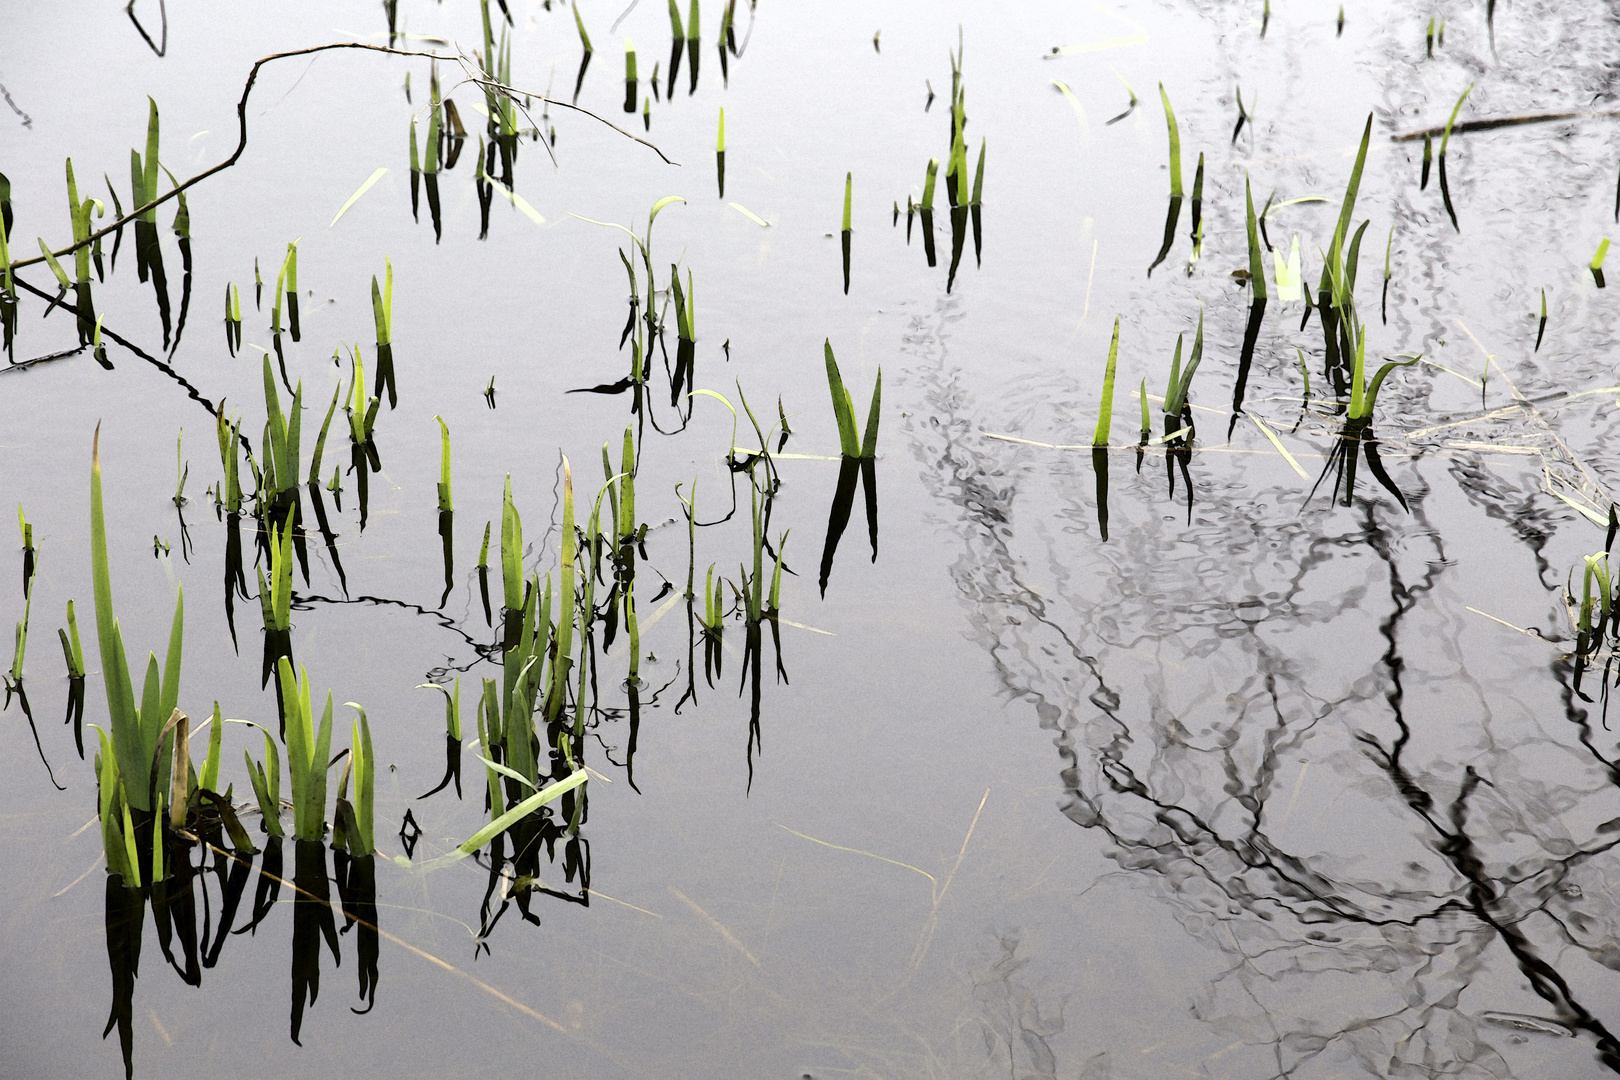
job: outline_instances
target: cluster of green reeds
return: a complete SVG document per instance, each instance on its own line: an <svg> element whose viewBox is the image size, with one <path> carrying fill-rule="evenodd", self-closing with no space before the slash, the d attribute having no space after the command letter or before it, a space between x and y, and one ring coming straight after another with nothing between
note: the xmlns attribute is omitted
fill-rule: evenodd
<svg viewBox="0 0 1620 1080"><path fill-rule="evenodd" d="M577 533L572 469L564 458L562 536L556 588L551 575L525 574L522 523L507 477L502 509L501 560L504 607L500 680L485 679L477 707L479 742L486 777L488 810L493 831L482 831L461 847L472 852L561 793L555 785L541 789L541 761L546 761L546 775L583 783L584 771L574 767L574 745L583 733L589 653L587 638L592 623L591 592L596 575L589 563L578 567L581 544ZM447 693L447 728L459 745L459 690L454 698ZM589 545L599 533L600 494L584 535ZM575 800L571 813L575 820L583 813L583 800ZM572 724L565 716L571 695L576 707ZM571 685L577 662L579 686ZM546 800L535 801L544 791L552 793Z"/></svg>
<svg viewBox="0 0 1620 1080"><path fill-rule="evenodd" d="M950 53L952 75L951 106L949 111L950 143L944 161L947 209L951 226L952 254L947 279L947 292L951 287L963 253L968 227L971 220L976 256L981 242L981 209L987 140L981 138L976 165L969 181L966 93L963 71L964 47L959 35L958 47ZM908 194L907 213L908 243L914 216L920 218L925 256L930 267L936 265L933 231L936 187L942 162L935 156L926 165L921 201L914 202ZM934 98L930 87L930 104ZM898 203L894 215L898 219Z"/></svg>
<svg viewBox="0 0 1620 1080"><path fill-rule="evenodd" d="M108 868L128 886L138 887L168 876L166 846L174 834L194 840L186 831L205 806L222 820L238 848L252 849L226 795L218 791L223 719L215 702L207 756L200 772L192 767L189 752L189 719L178 706L184 619L183 591L178 593L165 664L160 670L156 654L149 654L141 695L136 699L119 621L113 611L98 431L91 458L91 548L98 642L111 730L97 729L101 746L95 763L99 786L98 811ZM287 656L278 657L279 690L297 839L321 840L326 833L326 782L332 706L330 694L318 730L314 727L308 676L296 680ZM358 715L337 801L334 841L356 856L373 852L374 759L365 711L355 704ZM266 629L285 632L289 624L292 520L288 519L271 541L271 580L259 573ZM268 730L263 763L245 754L251 783L270 835L284 835L280 819L279 752ZM68 604L68 630L60 634L71 678L83 679L84 666L72 604ZM344 798L351 772L355 783L355 799ZM221 418L222 441L237 435Z"/></svg>
<svg viewBox="0 0 1620 1080"><path fill-rule="evenodd" d="M99 786L98 809L107 867L128 886L140 886L168 876L165 841L170 832L185 828L206 797L224 810L239 846L246 842L227 800L217 796L221 716L215 703L208 754L200 774L190 766L188 717L178 708L183 634L183 592L178 594L165 663L160 670L156 654L149 654L140 699L135 696L120 625L113 612L100 462L98 430L92 454L91 487L91 549L98 643L111 730L97 729L101 748L95 763ZM61 635L71 677L83 678L83 659L70 603L69 634Z"/></svg>

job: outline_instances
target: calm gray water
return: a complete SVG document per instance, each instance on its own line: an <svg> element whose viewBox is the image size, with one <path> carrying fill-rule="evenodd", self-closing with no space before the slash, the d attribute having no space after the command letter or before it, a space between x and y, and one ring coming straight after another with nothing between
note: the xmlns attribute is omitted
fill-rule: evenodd
<svg viewBox="0 0 1620 1080"><path fill-rule="evenodd" d="M1603 721L1601 661L1576 690L1566 586L1604 545L1616 428L1614 296L1587 264L1614 224L1619 139L1602 116L1453 134L1447 184L1420 186L1422 143L1391 138L1446 121L1614 109L1615 16L1607 4L739 4L724 83L716 50L722 4L705 4L695 91L685 62L673 97L624 113L623 52L637 45L642 93L668 78L667 8L583 1L595 52L577 102L657 147L554 104L555 160L527 139L512 169L538 223L495 191L485 239L474 178L482 95L447 62L440 73L471 135L440 187L443 236L411 216L408 125L425 106L428 60L329 51L262 69L245 111L250 140L237 165L190 190L191 301L171 358L151 285L138 281L129 234L96 291L111 372L84 352L0 374L0 505L22 504L39 547L25 682L36 735L15 699L0 718L0 1076L122 1075L118 1030L102 1039L130 934L110 931L94 777L61 720L69 692L54 632L76 599L91 673L85 725L105 723L89 582L89 453L99 423L115 595L130 653L165 644L177 584L187 597L183 709L275 725L276 695L260 688L261 630L250 564L233 643L225 616L227 528L203 490L221 478L212 409L239 410L256 447L275 271L298 238L302 341L281 343L289 380L303 380L306 456L351 346L374 370L370 278L391 261L398 405L379 419L363 529L347 474L327 506L343 575L315 532L294 582L292 648L316 687L367 706L379 761L375 920L383 935L368 962L359 925L323 942L311 904L284 887L251 931L214 941L229 867L207 858L191 897L206 967L164 940L148 908L137 979L122 987L135 1075L484 1074L541 1067L584 1076L1600 1076L1620 1069L1619 746ZM418 799L444 772L443 709L427 680L462 672L465 727L500 624L488 627L473 567L510 474L529 567L557 565L562 453L584 499L600 487L601 443L617 458L631 396L565 393L622 379L629 367L621 232L667 194L652 240L661 279L672 261L696 286L696 383L792 425L770 527L787 531L779 655L766 639L756 723L740 620L712 688L689 651L683 504L695 475L700 522L730 508L731 415L708 396L679 434L642 433L637 514L648 524L634 771L623 631L599 662L589 818L541 858L539 881L492 880L486 863L423 869L487 821L469 753L463 795ZM82 193L129 202L128 148L142 146L150 94L162 110L162 162L180 179L235 149L242 82L256 58L342 40L387 44L381 4L287 4L227 13L177 0L159 58L118 8L0 2L0 170L11 180L13 258L69 243L62 159L72 156ZM1298 237L1311 287L1370 111L1374 126L1355 221L1367 220L1357 295L1372 355L1424 354L1385 382L1375 417L1383 462L1408 509L1361 466L1352 498L1308 497L1339 438L1321 331L1273 296L1230 436L1248 297L1244 178L1277 245ZM861 415L882 370L876 559L857 494L824 594L817 580L840 472L822 339L830 339ZM961 40L971 166L986 140L980 252L970 234L950 281L951 232L942 179L935 267L906 199L920 199L928 159L950 151L951 52ZM570 100L582 50L568 9L510 0L512 85ZM1139 380L1158 396L1202 305L1206 353L1191 390L1198 439L1184 468L1137 441ZM1185 182L1204 153L1203 252L1190 264L1190 204L1151 278L1169 192L1161 81L1179 116ZM404 0L400 48L481 48L477 4ZM1104 542L1090 445L1115 316L1121 328ZM25 290L14 361L74 349L74 318ZM746 474L741 514L696 534L697 585L750 557ZM442 416L454 436L454 570L443 604L436 500ZM259 735L227 724L222 779L251 802L241 755ZM158 211L173 316L183 291L171 202ZM220 329L228 283L241 289L244 348L231 356ZM854 174L847 294L839 238L844 175ZM20 574L6 570L0 618L22 619ZM319 996L301 1006L297 965L319 956ZM183 513L172 502L176 438L190 467ZM325 881L332 856L307 848L298 882ZM679 427L656 360L653 418ZM350 466L341 408L324 460ZM726 192L716 180L716 121L726 109ZM396 833L408 807L422 834L410 861ZM18 272L48 297L57 291L45 267ZM232 927L251 922L257 863ZM1432 57L1424 42L1431 15L1447 18Z"/></svg>

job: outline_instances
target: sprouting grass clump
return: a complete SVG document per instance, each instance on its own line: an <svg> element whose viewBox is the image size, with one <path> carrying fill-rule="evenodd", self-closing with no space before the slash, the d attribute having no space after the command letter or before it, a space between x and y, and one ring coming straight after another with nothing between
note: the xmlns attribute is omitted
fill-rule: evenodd
<svg viewBox="0 0 1620 1080"><path fill-rule="evenodd" d="M869 408L863 437L857 439L853 400L842 379L829 339L824 344L825 363L834 412L839 432L842 455L847 458L869 459L874 457L879 425L881 398L881 367L878 371Z"/></svg>

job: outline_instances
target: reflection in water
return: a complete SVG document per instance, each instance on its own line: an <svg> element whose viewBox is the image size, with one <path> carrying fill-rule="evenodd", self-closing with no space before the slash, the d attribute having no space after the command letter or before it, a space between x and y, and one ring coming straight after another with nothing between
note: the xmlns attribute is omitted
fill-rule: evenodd
<svg viewBox="0 0 1620 1080"><path fill-rule="evenodd" d="M442 551L444 571L444 587L438 606L441 610L447 601L454 585L453 524L453 511L441 510L438 515L438 532L442 542Z"/></svg>
<svg viewBox="0 0 1620 1080"><path fill-rule="evenodd" d="M1164 238L1160 249L1148 270L1148 276L1151 277L1152 271L1165 260L1174 243L1176 228L1182 203L1182 196L1172 196L1169 200L1164 231Z"/></svg>
<svg viewBox="0 0 1620 1080"><path fill-rule="evenodd" d="M1101 541L1106 543L1108 539L1108 459L1106 447L1095 447L1091 454L1092 466L1095 478L1095 493L1098 525Z"/></svg>
<svg viewBox="0 0 1620 1080"><path fill-rule="evenodd" d="M1358 452L1365 460L1368 468L1381 486L1396 498L1404 510L1409 508L1406 498L1387 472L1378 453L1378 441L1374 434L1371 418L1347 419L1326 460L1323 470L1311 490L1312 495L1330 473L1334 476L1334 486L1330 501L1336 501L1343 490L1343 506L1352 507Z"/></svg>
<svg viewBox="0 0 1620 1080"><path fill-rule="evenodd" d="M378 914L376 898L375 854L355 858L342 851L334 851L334 873L345 919L341 933L346 934L355 929L355 950L360 999L367 1004L364 1009L352 1009L358 1013L369 1012L374 1005L379 972L379 947Z"/></svg>
<svg viewBox="0 0 1620 1080"><path fill-rule="evenodd" d="M323 939L331 951L334 964L341 964L341 958L330 894L325 844L321 841L295 840L295 856L291 975L292 982L290 1036L294 1043L298 1043L306 1004L313 1005L319 993L321 947Z"/></svg>
<svg viewBox="0 0 1620 1080"><path fill-rule="evenodd" d="M1118 507L1109 548L1031 523L1075 515L1074 495L1004 459L1029 451L983 440L929 334L917 334L930 425L913 428L926 483L958 509L962 553L952 569L979 637L1009 695L1031 702L1061 754L1062 813L1101 840L1120 869L1146 877L1196 942L1229 958L1209 984L1190 992L1193 1016L1233 1042L1232 1075L1293 1075L1309 1063L1382 1075L1518 1075L1510 1061L1525 1033L1576 1033L1606 1068L1620 1073L1620 1047L1597 1006L1603 968L1620 970L1620 915L1605 890L1617 867L1620 776L1571 685L1571 661L1545 653L1543 673L1472 667L1457 647L1453 615L1434 600L1457 566L1416 495L1407 518L1382 501L1351 500L1349 513L1253 517L1257 492L1240 479L1213 483L1204 514L1180 536L1162 532L1155 515ZM1030 1075L1051 1075L1043 1042L1061 1027L1008 979L980 989L1003 1046ZM1366 429L1346 433L1340 460L1372 445ZM1009 940L1001 967L1008 976L1019 965ZM1102 580L1066 568L1103 566Z"/></svg>
<svg viewBox="0 0 1620 1080"><path fill-rule="evenodd" d="M969 208L963 204L950 207L949 216L951 228L952 250L950 265L948 270L946 291L951 291L964 248L969 212Z"/></svg>
<svg viewBox="0 0 1620 1080"><path fill-rule="evenodd" d="M172 835L166 845L171 877L147 888L126 888L115 874L106 876L104 933L112 984L112 1002L103 1038L117 1029L127 1078L135 1074L132 1022L148 903L163 957L186 985L201 986L204 971L217 967L228 938L255 931L275 909L283 883L293 887L292 934L293 940L291 1038L298 1043L305 1005L313 1004L319 992L320 954L323 943L339 961L338 933L329 884L336 882L344 919L343 934L354 930L360 997L366 1013L374 1002L378 978L379 934L374 857L354 858L336 851L332 879L328 878L325 844L314 841L296 841L294 880L283 880L281 838L268 836L261 858L251 921L239 929L233 928L253 869L253 854L228 802L216 795L200 820L200 836ZM224 846L223 833L238 835L234 853Z"/></svg>
<svg viewBox="0 0 1620 1080"><path fill-rule="evenodd" d="M139 889L125 888L118 877L108 874L105 880L105 938L112 983L112 1002L103 1039L117 1027L127 1080L133 1077L133 1041L132 1022L134 989L139 970L140 953L144 931L146 898Z"/></svg>
<svg viewBox="0 0 1620 1080"><path fill-rule="evenodd" d="M1234 386L1231 417L1229 421L1228 436L1230 440L1239 415L1242 411L1245 394L1256 345L1262 325L1267 302L1265 296L1258 296L1250 304L1240 356L1240 362Z"/></svg>
<svg viewBox="0 0 1620 1080"><path fill-rule="evenodd" d="M856 482L858 477L864 490L864 502L873 562L877 559L878 532L877 491L874 460L844 457L841 461L838 481L830 511L820 566L819 584L821 596L825 597L837 548L849 521L853 507Z"/></svg>

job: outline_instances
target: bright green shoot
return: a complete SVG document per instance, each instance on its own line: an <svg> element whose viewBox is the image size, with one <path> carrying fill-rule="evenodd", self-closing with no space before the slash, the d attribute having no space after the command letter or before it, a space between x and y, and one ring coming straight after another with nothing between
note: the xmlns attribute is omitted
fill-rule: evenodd
<svg viewBox="0 0 1620 1080"><path fill-rule="evenodd" d="M1109 353L1105 370L1099 418L1095 428L1092 442L1093 448L1104 448L1108 446L1111 426L1113 396L1118 352L1120 318L1116 316Z"/></svg>
<svg viewBox="0 0 1620 1080"><path fill-rule="evenodd" d="M1446 154L1452 128L1461 109L1475 85L1471 82L1458 99L1452 111L1444 128L1439 154L1442 160Z"/></svg>
<svg viewBox="0 0 1620 1080"><path fill-rule="evenodd" d="M74 603L71 599L67 603L67 628L58 631L67 665L69 677L75 679L83 679L85 675L84 658L75 614Z"/></svg>
<svg viewBox="0 0 1620 1080"><path fill-rule="evenodd" d="M283 717L295 818L295 838L303 840L320 840L325 836L326 823L324 817L332 725L332 695L329 691L318 729L314 723L307 670L301 669L299 677L295 678L289 660L283 655L277 663L283 702Z"/></svg>
<svg viewBox="0 0 1620 1080"><path fill-rule="evenodd" d="M203 768L199 774L197 782L199 790L218 791L218 777L221 754L223 721L219 703L215 701L210 721L209 745Z"/></svg>
<svg viewBox="0 0 1620 1080"><path fill-rule="evenodd" d="M1178 417L1182 414L1190 388L1192 379L1201 360L1203 345L1203 311L1200 307L1199 321L1192 350L1185 371L1181 367L1181 338L1179 334L1175 355L1173 359L1170 379L1166 392L1163 411L1167 416Z"/></svg>
<svg viewBox="0 0 1620 1080"><path fill-rule="evenodd" d="M1183 194L1179 126L1168 96L1161 81L1159 89L1167 124L1169 143L1169 165L1171 188L1171 197L1179 199Z"/></svg>
<svg viewBox="0 0 1620 1080"><path fill-rule="evenodd" d="M168 775L160 763L167 761L167 755L160 756L164 720L172 713L178 698L183 634L183 589L178 593L166 662L160 674L155 654L150 654L141 699L137 705L119 624L113 612L99 453L99 425L93 443L91 485L91 547L98 644L111 728L112 764L125 789L128 806L142 813L153 810L154 791L162 791Z"/></svg>
<svg viewBox="0 0 1620 1080"><path fill-rule="evenodd" d="M341 378L334 388L334 394L324 418L312 453L312 457L306 480L309 485L318 484L324 448L330 424L335 412L336 407L342 395Z"/></svg>
<svg viewBox="0 0 1620 1080"><path fill-rule="evenodd" d="M847 172L844 196L842 223L842 231L846 233L851 232L852 210L852 172Z"/></svg>
<svg viewBox="0 0 1620 1080"><path fill-rule="evenodd" d="M448 428L442 417L435 416L441 430L441 459L440 479L437 486L438 506L441 513L451 513L453 509L451 478L451 446Z"/></svg>
<svg viewBox="0 0 1620 1080"><path fill-rule="evenodd" d="M373 854L376 850L374 837L375 767L371 735L365 709L357 703L345 702L346 707L354 708L358 715L352 726L350 761L355 790L355 798L350 811L352 819L344 821L346 845L351 856L361 857Z"/></svg>
<svg viewBox="0 0 1620 1080"><path fill-rule="evenodd" d="M582 44L584 53L588 55L593 54L593 48L578 8L577 0L572 6L572 8L578 34Z"/></svg>
<svg viewBox="0 0 1620 1080"><path fill-rule="evenodd" d="M878 432L881 401L881 367L877 373L873 394L868 412L863 438L857 441L855 415L852 398L843 381L829 339L824 344L825 363L835 416L839 431L841 450L844 457L860 459L874 459Z"/></svg>
<svg viewBox="0 0 1620 1080"><path fill-rule="evenodd" d="M282 528L272 531L269 544L271 569L268 580L262 566L257 568L260 600L265 630L275 632L290 631L291 580L294 561L292 539L293 517L289 514Z"/></svg>
<svg viewBox="0 0 1620 1080"><path fill-rule="evenodd" d="M265 459L264 477L268 493L273 499L297 487L299 472L301 414L301 379L296 386L289 416L282 413L269 353L264 353L262 371L267 418L262 448Z"/></svg>
<svg viewBox="0 0 1620 1080"><path fill-rule="evenodd" d="M1365 328L1358 326L1355 335L1355 354L1351 385L1351 399L1348 414L1352 421L1365 421L1371 418L1379 391L1385 379L1395 368L1416 364L1421 357L1414 357L1403 360L1386 362L1380 367L1369 386L1365 385L1365 365L1366 337Z"/></svg>
<svg viewBox="0 0 1620 1080"><path fill-rule="evenodd" d="M280 765L279 752L274 739L267 730L264 734L265 742L265 755L263 763L255 762L248 750L244 749L244 756L253 790L267 831L271 836L280 837L285 834L280 819Z"/></svg>
<svg viewBox="0 0 1620 1080"><path fill-rule="evenodd" d="M1612 600L1612 584L1607 552L1600 552L1584 557L1583 587L1578 619L1578 630L1588 632L1607 621L1611 612ZM1594 623L1593 616L1595 609L1599 617Z"/></svg>
<svg viewBox="0 0 1620 1080"><path fill-rule="evenodd" d="M511 476L507 475L503 497L501 547L504 603L507 611L517 611L523 606L523 545L521 520L512 497Z"/></svg>
<svg viewBox="0 0 1620 1080"><path fill-rule="evenodd" d="M1246 222L1249 257L1250 284L1254 301L1264 302L1268 295L1262 251L1249 179L1246 174L1245 183L1246 209Z"/></svg>
<svg viewBox="0 0 1620 1080"><path fill-rule="evenodd" d="M380 347L391 343L391 317L393 278L391 261L385 257L385 285L379 290L377 279L373 274L371 285L373 310L376 335L376 343Z"/></svg>

